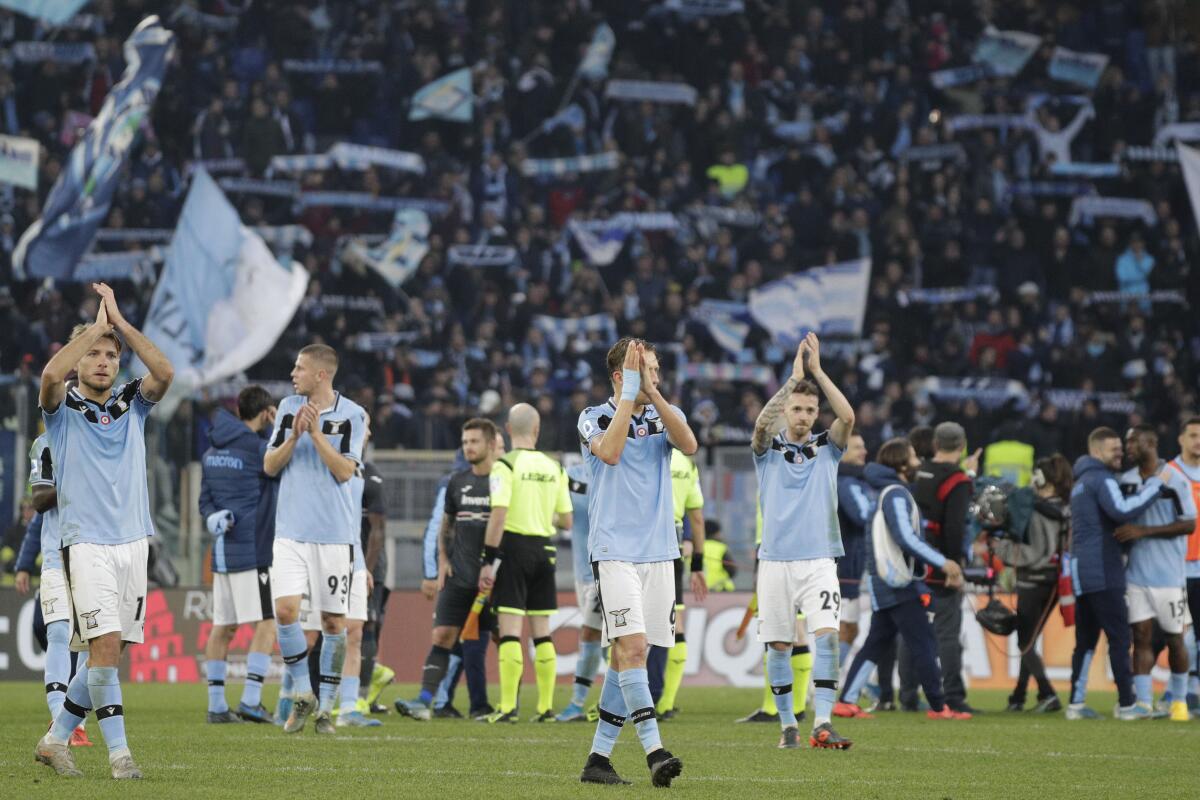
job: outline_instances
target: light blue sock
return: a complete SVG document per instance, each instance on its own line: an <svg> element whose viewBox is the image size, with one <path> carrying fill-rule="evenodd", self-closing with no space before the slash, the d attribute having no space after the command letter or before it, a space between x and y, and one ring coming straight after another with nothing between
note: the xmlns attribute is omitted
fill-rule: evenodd
<svg viewBox="0 0 1200 800"><path fill-rule="evenodd" d="M848 663L848 656L852 646L852 643L839 640L839 647L838 651L839 661L839 665Z"/></svg>
<svg viewBox="0 0 1200 800"><path fill-rule="evenodd" d="M51 738L66 743L73 732L84 720L92 707L89 685L89 670L86 659L81 656L76 673L68 687L61 711L55 718L50 733Z"/></svg>
<svg viewBox="0 0 1200 800"><path fill-rule="evenodd" d="M781 726L785 728L796 726L797 722L794 712L793 673L790 648L783 650L770 647L767 654L767 675L776 704Z"/></svg>
<svg viewBox="0 0 1200 800"><path fill-rule="evenodd" d="M830 721L838 687L838 640L836 631L814 636L815 641L813 667L814 705L814 728Z"/></svg>
<svg viewBox="0 0 1200 800"><path fill-rule="evenodd" d="M601 643L597 641L582 641L579 645L572 698L572 703L580 707L584 705L598 669L602 653Z"/></svg>
<svg viewBox="0 0 1200 800"><path fill-rule="evenodd" d="M1086 698L1088 686L1088 676L1090 669L1090 665L1094 656L1094 650L1088 650L1083 655L1081 668L1076 682L1072 689L1071 700L1071 704L1077 704L1081 705L1086 703Z"/></svg>
<svg viewBox="0 0 1200 800"><path fill-rule="evenodd" d="M450 701L449 689L456 678L458 669L463 660L461 656L452 652L449 657L446 672L438 686L436 694L433 699L433 708L442 710ZM428 702L423 691L419 698L424 702Z"/></svg>
<svg viewBox="0 0 1200 800"><path fill-rule="evenodd" d="M280 698L291 698L293 695L293 687L294 685L291 672L286 667L281 679L281 683Z"/></svg>
<svg viewBox="0 0 1200 800"><path fill-rule="evenodd" d="M1153 705L1152 680L1149 674L1143 675L1137 674L1133 676L1133 680L1136 697L1137 702L1149 705Z"/></svg>
<svg viewBox="0 0 1200 800"><path fill-rule="evenodd" d="M279 647L287 672L291 679L292 697L312 694L312 689L307 665L308 648L305 636L301 625L297 622L286 625L277 623L277 635Z"/></svg>
<svg viewBox="0 0 1200 800"><path fill-rule="evenodd" d="M876 669L876 663L865 659L861 664L857 672L847 676L847 684L842 693L842 701L849 703L856 703L863 689L869 680L872 672Z"/></svg>
<svg viewBox="0 0 1200 800"><path fill-rule="evenodd" d="M353 712L356 708L360 683L360 679L359 675L349 676L344 675L342 679L341 688L341 701L340 706L342 714Z"/></svg>
<svg viewBox="0 0 1200 800"><path fill-rule="evenodd" d="M206 673L208 684L208 713L219 713L228 711L228 706L225 695L225 683L227 675L227 662L223 660L210 659L205 662Z"/></svg>
<svg viewBox="0 0 1200 800"><path fill-rule="evenodd" d="M628 709L620 683L620 674L611 668L607 673L600 697L598 710L599 719L591 751L609 758L628 714Z"/></svg>
<svg viewBox="0 0 1200 800"><path fill-rule="evenodd" d="M266 676L270 669L271 657L270 653L249 652L246 660L247 674L240 703L253 708L261 704L262 687Z"/></svg>
<svg viewBox="0 0 1200 800"><path fill-rule="evenodd" d="M88 685L89 693L101 731L108 749L110 760L128 752L125 730L122 701L122 696L117 667L91 667L88 672Z"/></svg>
<svg viewBox="0 0 1200 800"><path fill-rule="evenodd" d="M629 712L629 718L635 725L644 750L647 753L662 746L653 701L649 688L648 673L645 667L621 670L619 680L620 689Z"/></svg>
<svg viewBox="0 0 1200 800"><path fill-rule="evenodd" d="M1169 679L1168 687L1171 694L1172 700L1181 701L1185 700L1187 692L1187 685L1188 677L1187 673L1171 673Z"/></svg>
<svg viewBox="0 0 1200 800"><path fill-rule="evenodd" d="M340 684L345 655L346 637L345 632L337 634L324 633L320 654L320 672L319 709L323 712L332 712L334 701Z"/></svg>
<svg viewBox="0 0 1200 800"><path fill-rule="evenodd" d="M69 648L70 636L70 625L66 620L59 620L46 626L47 647L44 674L46 689L46 698L52 720L57 717L63 706L70 679L71 661Z"/></svg>

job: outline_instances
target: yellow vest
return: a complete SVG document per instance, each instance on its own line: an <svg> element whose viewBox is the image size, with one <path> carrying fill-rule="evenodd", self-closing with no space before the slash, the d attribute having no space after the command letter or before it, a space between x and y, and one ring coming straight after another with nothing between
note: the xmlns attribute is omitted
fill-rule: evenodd
<svg viewBox="0 0 1200 800"><path fill-rule="evenodd" d="M1029 485L1035 461L1033 446L1019 441L1005 440L986 446L984 453L984 474L1004 480L1018 487L1024 487Z"/></svg>
<svg viewBox="0 0 1200 800"><path fill-rule="evenodd" d="M709 591L720 592L732 592L735 588L733 580L727 571L723 563L728 550L727 544L719 540L710 540L705 541L704 554L704 572Z"/></svg>

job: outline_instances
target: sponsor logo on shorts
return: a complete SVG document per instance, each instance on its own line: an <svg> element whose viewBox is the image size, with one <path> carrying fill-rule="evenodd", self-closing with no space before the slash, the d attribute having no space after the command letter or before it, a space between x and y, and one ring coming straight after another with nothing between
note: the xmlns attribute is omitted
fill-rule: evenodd
<svg viewBox="0 0 1200 800"><path fill-rule="evenodd" d="M614 618L613 627L623 627L627 626L627 622L626 615L630 612L631 608L627 608L623 609L615 610L609 612Z"/></svg>
<svg viewBox="0 0 1200 800"><path fill-rule="evenodd" d="M92 611L80 613L80 617L86 621L86 629L94 629L100 627L95 617L101 612L100 608Z"/></svg>

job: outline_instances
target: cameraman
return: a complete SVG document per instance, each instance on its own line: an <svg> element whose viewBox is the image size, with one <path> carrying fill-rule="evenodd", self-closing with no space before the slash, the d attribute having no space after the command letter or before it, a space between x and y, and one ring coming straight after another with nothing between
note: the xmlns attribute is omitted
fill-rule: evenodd
<svg viewBox="0 0 1200 800"><path fill-rule="evenodd" d="M1024 542L1012 535L991 540L992 551L1005 565L1016 568L1017 618L1016 633L1021 656L1021 665L1015 688L1008 701L1007 711L1024 711L1028 680L1032 675L1038 687L1036 714L1060 711L1062 706L1046 674L1044 664L1034 645L1055 603L1057 589L1058 561L1068 542L1070 493L1074 482L1071 465L1065 457L1058 453L1037 461L1030 481L1036 497ZM976 552L986 560L988 550L987 543L976 542Z"/></svg>

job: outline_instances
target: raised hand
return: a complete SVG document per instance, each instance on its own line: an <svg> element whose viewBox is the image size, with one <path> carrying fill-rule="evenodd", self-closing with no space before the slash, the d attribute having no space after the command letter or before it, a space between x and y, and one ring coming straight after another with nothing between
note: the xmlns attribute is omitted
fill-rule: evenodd
<svg viewBox="0 0 1200 800"><path fill-rule="evenodd" d="M797 348L793 363L792 379L798 382L802 381L805 376L805 355L807 351L806 342L802 340Z"/></svg>
<svg viewBox="0 0 1200 800"><path fill-rule="evenodd" d="M623 364L623 369L636 370L641 370L642 362L642 345L637 342L631 342L627 348Z"/></svg>
<svg viewBox="0 0 1200 800"><path fill-rule="evenodd" d="M109 323L115 326L125 321L118 306L113 289L105 283L92 283L93 288L101 298L101 304L105 311Z"/></svg>
<svg viewBox="0 0 1200 800"><path fill-rule="evenodd" d="M820 357L820 342L815 332L810 331L806 336L802 344L807 349L808 355L808 371L815 376L822 372Z"/></svg>

